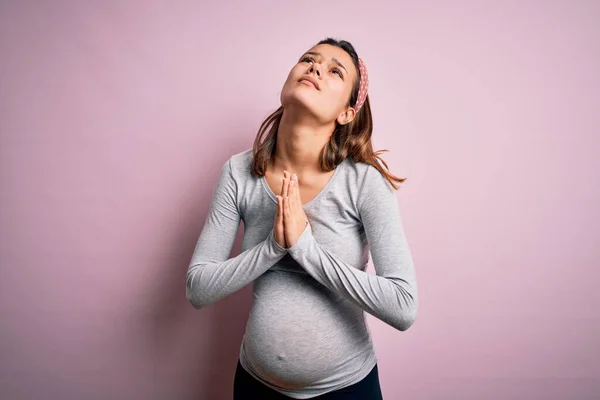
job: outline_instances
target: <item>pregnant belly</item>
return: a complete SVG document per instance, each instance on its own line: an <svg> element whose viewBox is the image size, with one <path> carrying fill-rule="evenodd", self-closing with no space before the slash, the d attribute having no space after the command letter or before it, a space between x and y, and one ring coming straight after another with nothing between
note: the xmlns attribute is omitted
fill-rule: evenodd
<svg viewBox="0 0 600 400"><path fill-rule="evenodd" d="M326 288L308 275L299 273L279 271L268 271L254 283L254 303L250 313L244 338L244 349L247 357L255 371L264 379L277 386L288 389L293 389L318 384L326 385L328 381L340 379L340 374L352 373L353 369L358 370L372 355L373 349L362 310L345 299Z"/></svg>

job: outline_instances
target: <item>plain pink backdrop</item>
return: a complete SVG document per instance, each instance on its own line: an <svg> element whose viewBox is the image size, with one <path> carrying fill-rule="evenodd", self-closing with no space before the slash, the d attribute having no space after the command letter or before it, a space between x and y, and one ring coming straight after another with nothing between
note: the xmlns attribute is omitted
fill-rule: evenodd
<svg viewBox="0 0 600 400"><path fill-rule="evenodd" d="M251 147L260 122L279 105L279 91L297 57L327 35L350 40L369 68L375 149L390 149L384 156L394 173L409 178L397 194L416 269L420 295L419 316L409 331L400 332L368 316L379 360L382 389L386 399L600 399L600 313L599 309L600 141L600 3L593 1L498 1L376 2L354 1L252 2L136 1L15 1L0 1L0 399L230 399L233 375L251 297L250 286L211 307L196 311L185 299L185 273L204 220L221 164L231 155ZM233 253L240 252L241 230Z"/></svg>

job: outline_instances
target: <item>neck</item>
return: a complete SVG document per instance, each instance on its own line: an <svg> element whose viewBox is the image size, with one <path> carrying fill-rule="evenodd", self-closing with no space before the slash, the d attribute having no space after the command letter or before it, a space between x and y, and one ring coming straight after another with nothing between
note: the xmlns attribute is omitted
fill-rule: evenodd
<svg viewBox="0 0 600 400"><path fill-rule="evenodd" d="M277 141L275 155L273 163L274 169L281 171L286 170L298 174L321 172L319 157L322 149L328 142L335 127L335 123L328 125L321 125L315 120L284 110L277 134Z"/></svg>

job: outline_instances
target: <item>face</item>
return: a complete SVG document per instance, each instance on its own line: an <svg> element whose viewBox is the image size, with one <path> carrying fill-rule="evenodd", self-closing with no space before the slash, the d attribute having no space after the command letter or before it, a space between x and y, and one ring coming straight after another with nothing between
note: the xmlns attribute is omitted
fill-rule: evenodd
<svg viewBox="0 0 600 400"><path fill-rule="evenodd" d="M290 72L283 87L281 94L281 102L284 108L291 107L300 107L306 110L324 124L330 123L336 120L341 124L349 123L354 117L354 111L348 104L354 85L358 77L358 73L350 55L344 50L336 46L322 44L313 47L301 56Z"/></svg>

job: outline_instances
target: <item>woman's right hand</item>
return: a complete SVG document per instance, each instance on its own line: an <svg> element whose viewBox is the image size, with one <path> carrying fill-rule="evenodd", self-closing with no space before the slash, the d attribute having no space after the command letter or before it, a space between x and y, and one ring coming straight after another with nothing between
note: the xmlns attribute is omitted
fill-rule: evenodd
<svg viewBox="0 0 600 400"><path fill-rule="evenodd" d="M282 181L282 187L281 194L276 196L278 204L275 216L274 227L274 236L277 243L283 248L287 248L285 240L284 226L283 219L283 195L287 196L290 179L290 174L286 171L284 171L284 177Z"/></svg>

